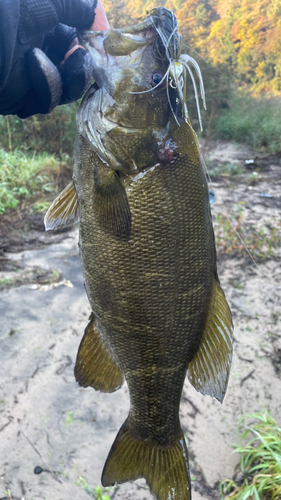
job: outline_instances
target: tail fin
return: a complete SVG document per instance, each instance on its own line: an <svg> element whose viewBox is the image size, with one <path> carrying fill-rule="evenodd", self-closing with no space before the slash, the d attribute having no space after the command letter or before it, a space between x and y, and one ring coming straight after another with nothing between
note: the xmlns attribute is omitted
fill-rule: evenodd
<svg viewBox="0 0 281 500"><path fill-rule="evenodd" d="M102 476L102 482L103 486L109 486L116 483L121 483L143 477L145 478L151 490L156 496L158 500L191 500L191 490L189 474L188 457L188 453L183 434L171 445L167 446L161 446L138 440L131 435L127 419L119 431L119 432L112 446L105 464Z"/></svg>

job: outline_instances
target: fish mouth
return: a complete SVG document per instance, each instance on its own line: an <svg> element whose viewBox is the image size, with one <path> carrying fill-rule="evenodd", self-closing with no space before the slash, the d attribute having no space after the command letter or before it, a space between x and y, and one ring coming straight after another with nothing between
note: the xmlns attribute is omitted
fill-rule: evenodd
<svg viewBox="0 0 281 500"><path fill-rule="evenodd" d="M127 78L132 86L127 90L131 97L126 101L133 103L133 95L155 91L166 92L168 104L177 125L180 126L184 121L190 125L189 116L186 102L189 97L187 87L187 79L192 79L200 124L202 130L200 108L196 82L193 73L194 69L199 79L201 96L206 109L203 80L199 66L193 58L186 54L182 53L183 45L181 36L178 32L178 23L175 15L171 10L161 7L152 10L142 23L121 29L112 29L98 32L88 31L84 33L83 38L85 47L92 56L94 84L85 95L82 102L77 115L78 131L96 151L100 158L114 169L123 170L121 166L114 156L105 150L103 138L114 128L122 128L123 132L127 130L131 132L136 130L135 126L130 127L131 114L125 121L123 110L118 106L123 97L119 84ZM147 78L134 82L134 68L138 67L147 53L151 55L153 60L162 68L167 68L159 83L153 86ZM132 123L137 123L134 115ZM146 129L146 123L141 128ZM140 128L138 124L138 133Z"/></svg>
<svg viewBox="0 0 281 500"><path fill-rule="evenodd" d="M112 28L107 31L85 31L83 34L83 43L92 56L94 64L93 77L100 88L106 80L106 74L104 70L118 69L118 56L124 56L129 55L138 49L142 49L149 44L153 43L156 58L164 59L168 62L172 60L177 60L181 37L178 32L178 23L175 14L168 9L161 7L152 10L142 23L121 29L116 29Z"/></svg>
<svg viewBox="0 0 281 500"><path fill-rule="evenodd" d="M184 46L182 38L178 31L178 24L175 14L170 10L164 7L160 7L152 10L146 18L139 24L120 29L111 29L105 32L94 32L90 31L84 32L83 38L85 47L89 50L93 60L93 76L97 85L110 87L111 71L122 71L122 56L132 55L149 44L153 44L155 59L167 61L168 70L160 84L166 79L167 96L175 121L179 125L184 121L190 124L187 106L187 80L191 79L193 86L200 127L202 131L202 122L197 85L193 71L198 76L200 91L204 109L206 109L205 93L202 75L198 63L190 56L184 52ZM167 94L170 89L171 96Z"/></svg>

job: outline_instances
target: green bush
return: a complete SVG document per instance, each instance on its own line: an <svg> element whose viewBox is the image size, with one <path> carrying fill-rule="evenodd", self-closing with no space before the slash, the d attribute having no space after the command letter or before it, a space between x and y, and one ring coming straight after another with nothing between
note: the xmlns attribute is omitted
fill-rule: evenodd
<svg viewBox="0 0 281 500"><path fill-rule="evenodd" d="M29 155L19 150L12 152L8 152L0 148L0 215L7 209L16 208L21 201L27 198L31 198L37 194L55 191L55 187L54 178L57 173L57 177L60 169L66 163L62 160L57 160L54 156L47 153L42 153L38 155Z"/></svg>
<svg viewBox="0 0 281 500"><path fill-rule="evenodd" d="M233 92L228 101L229 109L223 109L219 117L215 123L216 136L226 139L246 143L258 149L262 149L266 152L275 153L281 150L281 98L274 97L268 98L256 97L249 93L240 91Z"/></svg>
<svg viewBox="0 0 281 500"><path fill-rule="evenodd" d="M72 155L73 147L76 131L76 113L80 102L76 102L71 104L57 107L50 115L39 115L33 116L25 120L22 120L15 116L7 116L9 117L0 116L0 147L8 151L19 149L39 153L45 151L51 154L57 155L64 153Z"/></svg>
<svg viewBox="0 0 281 500"><path fill-rule="evenodd" d="M223 481L220 486L221 499L228 500L277 500L281 498L281 429L268 411L244 416L241 422L243 429L242 440L248 439L246 443L239 446L235 444L235 451L240 453L240 467L243 474L243 479L239 485L230 479ZM245 421L249 418L254 419L254 423L247 425Z"/></svg>

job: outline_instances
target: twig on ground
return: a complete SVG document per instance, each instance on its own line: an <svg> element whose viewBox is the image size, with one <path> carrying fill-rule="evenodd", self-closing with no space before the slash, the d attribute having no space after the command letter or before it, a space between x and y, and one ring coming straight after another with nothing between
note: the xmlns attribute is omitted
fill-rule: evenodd
<svg viewBox="0 0 281 500"><path fill-rule="evenodd" d="M39 456L46 466L52 475L54 479L60 483L62 483L62 482L57 476L55 473L48 464L44 458L31 441L24 431L21 431L34 450Z"/></svg>
<svg viewBox="0 0 281 500"><path fill-rule="evenodd" d="M110 496L111 500L113 500L113 498L114 498L116 494L119 489L119 487L116 483L115 489L112 495Z"/></svg>
<svg viewBox="0 0 281 500"><path fill-rule="evenodd" d="M249 379L250 378L254 378L252 377L254 372L255 372L255 369L253 369L249 374L242 379L241 379L240 383L240 387L242 387L245 381Z"/></svg>
<svg viewBox="0 0 281 500"><path fill-rule="evenodd" d="M238 355L238 358L243 361L251 363L255 362L254 361L254 360L246 358L241 357L243 356Z"/></svg>
<svg viewBox="0 0 281 500"><path fill-rule="evenodd" d="M9 421L1 427L0 428L0 432L1 432L13 421L13 417L11 416L8 417Z"/></svg>

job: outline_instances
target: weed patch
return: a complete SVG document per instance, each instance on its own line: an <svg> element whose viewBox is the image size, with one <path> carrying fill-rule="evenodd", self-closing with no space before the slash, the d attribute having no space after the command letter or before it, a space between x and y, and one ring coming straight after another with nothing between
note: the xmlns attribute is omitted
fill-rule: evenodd
<svg viewBox="0 0 281 500"><path fill-rule="evenodd" d="M277 251L281 245L281 234L280 227L266 228L259 227L252 224L246 224L241 207L236 208L238 209L233 209L229 217L223 213L219 213L214 220L214 228L218 253L223 253L227 255L245 257L248 253L246 247L256 260L264 261L277 256Z"/></svg>
<svg viewBox="0 0 281 500"><path fill-rule="evenodd" d="M104 490L99 484L94 491L91 487L87 482L82 476L79 476L78 480L76 481L76 485L83 489L88 495L97 500L110 500L110 499L109 495L105 494L104 495Z"/></svg>
<svg viewBox="0 0 281 500"><path fill-rule="evenodd" d="M11 276L0 277L0 291L24 285L36 284L45 285L49 285L54 283L58 283L62 277L62 273L57 271L52 270L48 270L41 268L32 267L32 268L19 269L15 272L10 273Z"/></svg>
<svg viewBox="0 0 281 500"><path fill-rule="evenodd" d="M0 116L0 147L10 152L16 149L20 149L26 152L39 153L45 151L51 154L60 155L62 152L71 155L73 151L73 146L76 133L76 114L80 101L66 105L57 107L51 114L45 115L38 115L22 120L15 116Z"/></svg>
<svg viewBox="0 0 281 500"><path fill-rule="evenodd" d="M211 178L219 175L220 176L240 176L244 174L245 174L245 170L244 166L239 163L227 162L229 163L222 164L218 162L218 163L211 164L209 167L207 164L208 170L208 172Z"/></svg>
<svg viewBox="0 0 281 500"><path fill-rule="evenodd" d="M214 125L217 135L222 138L248 144L256 148L273 154L281 150L281 99L276 97L268 98L264 98L256 97L251 94L244 91L236 91L230 97L228 101L229 108L224 108Z"/></svg>
<svg viewBox="0 0 281 500"><path fill-rule="evenodd" d="M276 500L281 498L281 429L273 418L270 413L266 411L267 412L248 415L242 418L240 424L242 425L243 433L241 437L243 442L246 438L250 438L245 445L234 445L236 453L240 453L240 466L243 477L241 484L239 486L233 479L228 479L220 483L220 489L221 499L228 500ZM247 426L245 422L249 418L254 419L253 423Z"/></svg>
<svg viewBox="0 0 281 500"><path fill-rule="evenodd" d="M56 184L55 179L58 177L60 169L66 164L65 160L58 161L53 155L42 153L38 155L28 155L19 150L10 153L0 148L0 214L4 213L6 209L13 209L17 207L21 201L32 198L36 195L44 194L56 191ZM39 211L39 208L43 209L43 207L37 205L36 209ZM40 204L44 203L44 199Z"/></svg>

